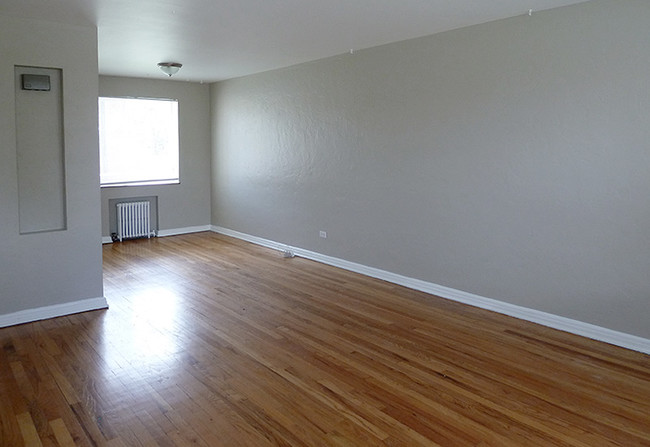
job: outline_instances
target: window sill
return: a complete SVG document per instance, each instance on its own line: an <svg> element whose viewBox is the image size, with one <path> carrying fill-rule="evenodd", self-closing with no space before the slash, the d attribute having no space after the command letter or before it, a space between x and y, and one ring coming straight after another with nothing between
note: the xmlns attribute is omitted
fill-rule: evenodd
<svg viewBox="0 0 650 447"><path fill-rule="evenodd" d="M100 184L100 188L128 187L139 186L148 186L169 185L173 185L180 184L179 178L174 180L166 180L148 181L130 182L112 183L104 184Z"/></svg>

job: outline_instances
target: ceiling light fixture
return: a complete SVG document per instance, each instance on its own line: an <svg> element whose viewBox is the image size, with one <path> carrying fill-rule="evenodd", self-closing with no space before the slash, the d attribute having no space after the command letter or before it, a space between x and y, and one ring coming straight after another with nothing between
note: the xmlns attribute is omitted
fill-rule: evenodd
<svg viewBox="0 0 650 447"><path fill-rule="evenodd" d="M182 64L181 63L173 62L161 62L157 64L161 71L168 75L170 77L178 72L182 66Z"/></svg>

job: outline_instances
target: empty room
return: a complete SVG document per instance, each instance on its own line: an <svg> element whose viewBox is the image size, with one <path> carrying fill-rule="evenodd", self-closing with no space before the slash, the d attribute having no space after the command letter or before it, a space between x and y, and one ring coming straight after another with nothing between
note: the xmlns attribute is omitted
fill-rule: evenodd
<svg viewBox="0 0 650 447"><path fill-rule="evenodd" d="M347 2L224 0L1 0L0 15L0 447L47 446L650 446L650 2L643 0L490 0L360 0Z"/></svg>

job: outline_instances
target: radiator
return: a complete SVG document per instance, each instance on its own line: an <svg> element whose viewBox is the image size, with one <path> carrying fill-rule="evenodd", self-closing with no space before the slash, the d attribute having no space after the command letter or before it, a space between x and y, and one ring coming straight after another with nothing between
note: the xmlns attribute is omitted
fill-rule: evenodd
<svg viewBox="0 0 650 447"><path fill-rule="evenodd" d="M150 201L139 201L137 202L131 202L117 203L117 239L121 241L128 238L148 237L155 236L155 233L151 231Z"/></svg>

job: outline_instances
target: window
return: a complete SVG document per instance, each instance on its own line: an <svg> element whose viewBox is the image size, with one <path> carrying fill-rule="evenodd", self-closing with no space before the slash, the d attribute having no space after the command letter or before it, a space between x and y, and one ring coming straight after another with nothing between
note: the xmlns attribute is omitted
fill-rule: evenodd
<svg viewBox="0 0 650 447"><path fill-rule="evenodd" d="M177 100L159 99L119 98L99 97L100 182L102 187L168 184L179 183L179 157L178 104Z"/></svg>

